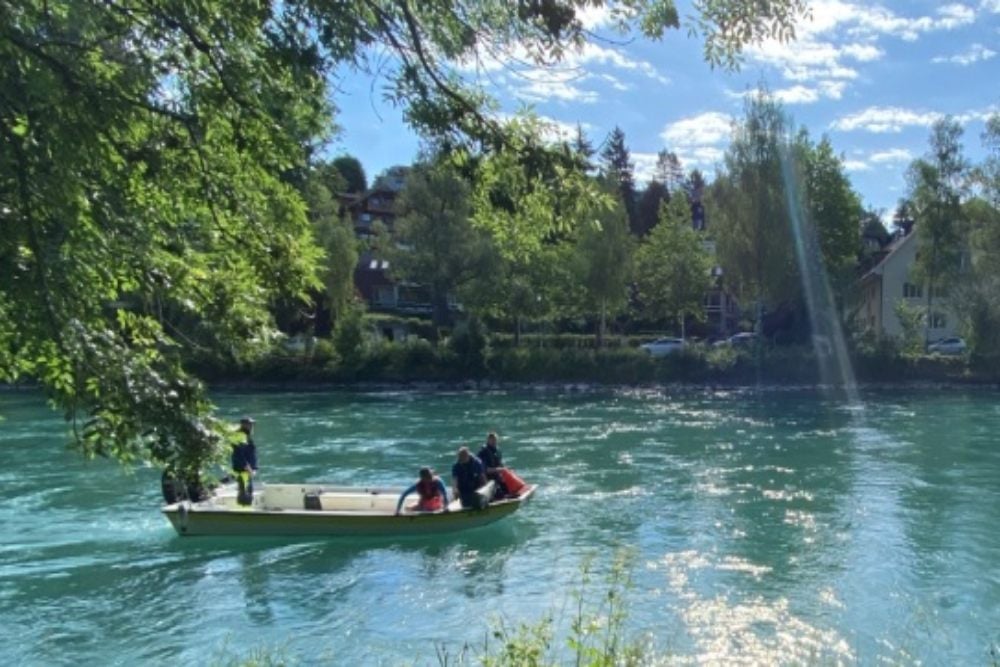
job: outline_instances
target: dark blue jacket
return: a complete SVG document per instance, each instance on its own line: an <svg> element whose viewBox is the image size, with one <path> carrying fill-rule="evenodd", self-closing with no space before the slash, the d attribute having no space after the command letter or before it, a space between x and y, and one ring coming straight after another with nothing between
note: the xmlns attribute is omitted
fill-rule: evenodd
<svg viewBox="0 0 1000 667"><path fill-rule="evenodd" d="M456 484L460 495L465 495L473 493L480 487L484 473L484 468L480 460L476 457L470 455L469 461L465 463L456 462L453 466L452 471L452 475L456 480Z"/></svg>
<svg viewBox="0 0 1000 667"><path fill-rule="evenodd" d="M255 445L253 439L248 437L245 443L234 445L231 457L231 467L234 472L241 472L245 471L248 465L253 471L257 471L257 458Z"/></svg>
<svg viewBox="0 0 1000 667"><path fill-rule="evenodd" d="M497 448L492 448L485 444L480 450L478 454L478 457L485 468L495 468L503 466L502 457L502 452Z"/></svg>

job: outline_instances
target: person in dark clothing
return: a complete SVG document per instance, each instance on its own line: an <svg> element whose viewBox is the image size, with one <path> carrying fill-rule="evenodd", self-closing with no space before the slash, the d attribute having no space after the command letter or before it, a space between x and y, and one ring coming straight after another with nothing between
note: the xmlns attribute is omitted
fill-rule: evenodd
<svg viewBox="0 0 1000 667"><path fill-rule="evenodd" d="M502 479L501 472L504 468L502 453L498 446L498 438L496 432L490 432L487 436L485 445L480 450L477 455L484 467L484 471L487 479L495 481L495 488L494 499L501 499L507 496L509 492Z"/></svg>
<svg viewBox="0 0 1000 667"><path fill-rule="evenodd" d="M257 457L255 444L252 436L255 420L249 417L245 417L240 420L239 429L243 441L234 443L231 456L231 467L238 486L237 503L242 506L250 506L253 502L253 477L257 471Z"/></svg>
<svg viewBox="0 0 1000 667"><path fill-rule="evenodd" d="M476 491L487 482L481 461L471 454L468 448L463 446L458 451L456 463L452 466L452 482L455 495L460 499L463 508L470 508L481 509L485 507L487 500Z"/></svg>
<svg viewBox="0 0 1000 667"><path fill-rule="evenodd" d="M415 508L418 512L448 511L448 494L444 483L430 468L424 467L420 469L418 481L405 490L400 496L395 513L400 514L405 498L416 490L420 499Z"/></svg>

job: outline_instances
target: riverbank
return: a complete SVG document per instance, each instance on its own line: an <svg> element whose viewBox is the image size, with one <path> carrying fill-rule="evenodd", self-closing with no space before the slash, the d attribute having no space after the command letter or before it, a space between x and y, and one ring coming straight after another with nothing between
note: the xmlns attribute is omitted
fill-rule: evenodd
<svg viewBox="0 0 1000 667"><path fill-rule="evenodd" d="M191 371L214 386L260 388L358 388L402 385L430 389L476 389L483 390L550 385L562 387L657 386L676 384L729 387L768 385L813 386L842 385L847 377L862 385L972 385L995 386L1000 384L1000 373L987 366L972 364L963 357L899 354L884 350L855 352L849 356L849 368L843 368L831 357L817 357L811 347L781 347L749 349L693 347L681 353L656 358L637 348L586 349L572 348L518 347L484 350L474 355L463 355L443 346L434 347L422 340L417 342L381 343L347 360L322 349L294 354L278 351L249 363L236 364L204 359L191 363Z"/></svg>
<svg viewBox="0 0 1000 667"><path fill-rule="evenodd" d="M818 357L810 347L766 347L759 350L692 346L684 352L657 358L636 347L605 348L510 347L484 350L476 355L461 355L448 348L419 340L412 342L385 342L369 347L347 360L324 346L296 353L276 350L251 362L239 363L212 358L191 359L187 368L211 387L226 390L278 391L292 389L301 391L409 389L435 391L549 390L579 392L617 388L652 388L675 386L732 388L755 387L815 388L843 386L845 376L862 388L921 387L969 387L1000 388L1000 373L990 366L957 356L899 354L890 349L853 351L849 356L850 369L841 369L831 357ZM38 389L33 383L0 386L0 390Z"/></svg>

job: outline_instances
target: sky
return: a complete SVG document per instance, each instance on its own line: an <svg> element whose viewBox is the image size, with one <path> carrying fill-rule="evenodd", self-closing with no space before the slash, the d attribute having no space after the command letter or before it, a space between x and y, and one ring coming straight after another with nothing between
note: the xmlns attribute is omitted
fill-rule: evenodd
<svg viewBox="0 0 1000 667"><path fill-rule="evenodd" d="M794 42L768 42L746 48L742 67L736 72L710 68L702 58L702 42L689 34L686 25L693 11L689 0L677 2L682 25L656 42L639 36L623 37L609 30L608 17L600 11L587 11L584 24L598 36L554 71L533 68L513 58L486 55L462 65L462 74L479 81L509 115L526 108L553 124L554 130L575 134L578 124L598 148L616 125L624 131L640 183L648 181L660 149L675 151L686 169L699 168L711 179L731 138L731 123L742 118L744 96L763 82L783 105L796 127L805 127L815 141L827 135L865 205L882 211L886 220L907 190L905 175L910 161L927 154L931 123L948 114L963 123L965 155L975 162L984 156L981 138L986 117L1000 111L1000 0L854 2L834 0L809 1L811 17L798 23ZM382 99L386 82L360 73L343 71L334 96L340 133L331 146L331 154L351 154L360 160L370 180L390 166L414 162L420 139L405 125L400 110Z"/></svg>

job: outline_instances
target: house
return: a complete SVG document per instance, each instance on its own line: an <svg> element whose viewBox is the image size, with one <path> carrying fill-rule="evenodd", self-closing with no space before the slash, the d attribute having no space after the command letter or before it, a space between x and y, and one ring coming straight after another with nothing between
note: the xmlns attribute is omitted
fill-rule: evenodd
<svg viewBox="0 0 1000 667"><path fill-rule="evenodd" d="M428 316L432 313L431 292L426 285L399 280L391 275L390 262L372 248L378 226L391 233L394 229L397 217L396 202L405 185L409 167L397 166L390 168L376 179L373 185L368 191L358 194L344 194L340 195L341 213L350 216L355 234L367 247L359 253L359 259L354 271L354 283L357 292L372 311L402 315ZM460 307L452 295L448 295L448 308L456 311Z"/></svg>
<svg viewBox="0 0 1000 667"><path fill-rule="evenodd" d="M919 236L912 232L912 224L906 224L894 235L887 246L873 255L870 266L860 280L860 304L857 315L862 327L880 337L901 337L904 331L896 312L899 302L905 302L922 313L926 313L927 285L915 281L912 275L919 248ZM926 337L931 341L956 335L957 320L949 311L946 299L947 285L935 286L930 325Z"/></svg>

